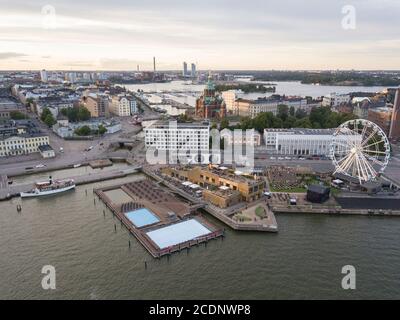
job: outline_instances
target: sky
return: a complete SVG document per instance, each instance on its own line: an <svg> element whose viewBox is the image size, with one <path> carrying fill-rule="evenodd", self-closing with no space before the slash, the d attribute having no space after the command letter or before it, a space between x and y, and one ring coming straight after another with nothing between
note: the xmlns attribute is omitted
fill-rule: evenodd
<svg viewBox="0 0 400 320"><path fill-rule="evenodd" d="M136 70L138 64L141 70L151 70L154 55L157 62L157 70L180 70L184 61L197 64L198 69L209 70L296 70L373 69L400 70L400 0L356 0L352 1L332 0L184 0L44 0L0 0L0 70Z"/></svg>

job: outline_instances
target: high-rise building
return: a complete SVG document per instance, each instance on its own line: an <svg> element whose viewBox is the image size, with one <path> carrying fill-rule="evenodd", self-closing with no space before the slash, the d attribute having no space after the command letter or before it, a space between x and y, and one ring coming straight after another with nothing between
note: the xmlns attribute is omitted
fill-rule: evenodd
<svg viewBox="0 0 400 320"><path fill-rule="evenodd" d="M157 58L153 57L153 68L154 74L156 71L156 59Z"/></svg>
<svg viewBox="0 0 400 320"><path fill-rule="evenodd" d="M42 82L48 82L48 75L46 70L44 69L40 71L40 77Z"/></svg>
<svg viewBox="0 0 400 320"><path fill-rule="evenodd" d="M389 139L393 140L397 140L400 139L400 87L396 90L396 94L393 109L391 121L389 136Z"/></svg>
<svg viewBox="0 0 400 320"><path fill-rule="evenodd" d="M186 77L188 73L187 67L187 63L185 62L183 62L183 74L182 72L183 77Z"/></svg>
<svg viewBox="0 0 400 320"><path fill-rule="evenodd" d="M194 78L196 77L196 66L193 62L191 65L191 77Z"/></svg>

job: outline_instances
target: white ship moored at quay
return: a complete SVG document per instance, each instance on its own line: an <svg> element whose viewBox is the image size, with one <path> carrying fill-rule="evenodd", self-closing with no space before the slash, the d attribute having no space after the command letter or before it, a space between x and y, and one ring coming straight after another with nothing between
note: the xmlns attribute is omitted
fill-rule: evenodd
<svg viewBox="0 0 400 320"><path fill-rule="evenodd" d="M51 195L64 192L75 188L75 183L73 179L57 180L53 181L51 177L50 176L49 181L43 182L36 182L35 184L35 188L28 192L21 192L20 194L21 198L30 197L35 197L42 196Z"/></svg>

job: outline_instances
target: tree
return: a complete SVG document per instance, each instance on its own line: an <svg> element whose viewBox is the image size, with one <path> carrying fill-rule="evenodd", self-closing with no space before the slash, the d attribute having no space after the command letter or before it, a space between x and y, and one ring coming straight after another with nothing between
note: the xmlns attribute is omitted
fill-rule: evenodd
<svg viewBox="0 0 400 320"><path fill-rule="evenodd" d="M17 111L11 111L10 114L11 119L15 120L19 120L24 119L27 117L24 113Z"/></svg>
<svg viewBox="0 0 400 320"><path fill-rule="evenodd" d="M307 112L305 110L301 109L297 109L295 113L295 117L298 119L299 119L303 118L307 116Z"/></svg>
<svg viewBox="0 0 400 320"><path fill-rule="evenodd" d="M223 118L220 123L220 130L222 130L229 127L229 120L227 118Z"/></svg>
<svg viewBox="0 0 400 320"><path fill-rule="evenodd" d="M78 109L77 115L78 121L85 121L89 120L91 116L90 112L86 107L82 106L81 105Z"/></svg>
<svg viewBox="0 0 400 320"><path fill-rule="evenodd" d="M34 101L33 98L27 98L25 102L25 106L28 107L30 107L30 103L31 105Z"/></svg>
<svg viewBox="0 0 400 320"><path fill-rule="evenodd" d="M100 124L98 128L98 133L99 135L103 135L107 132L107 128Z"/></svg>
<svg viewBox="0 0 400 320"><path fill-rule="evenodd" d="M61 114L65 116L68 116L68 109L66 108L62 108L60 111Z"/></svg>
<svg viewBox="0 0 400 320"><path fill-rule="evenodd" d="M283 121L285 121L289 115L289 107L286 105L278 105L278 109L277 114L279 118Z"/></svg>
<svg viewBox="0 0 400 320"><path fill-rule="evenodd" d="M291 106L289 109L289 115L293 117L295 116L295 110L294 106Z"/></svg>
<svg viewBox="0 0 400 320"><path fill-rule="evenodd" d="M55 120L53 115L51 114L53 113L49 113L49 115L48 113L44 120L44 123L49 127L53 126L56 122L56 120Z"/></svg>
<svg viewBox="0 0 400 320"><path fill-rule="evenodd" d="M87 136L91 134L91 130L89 126L85 125L81 127L76 129L75 131L75 135L76 134L80 136Z"/></svg>
<svg viewBox="0 0 400 320"><path fill-rule="evenodd" d="M40 119L44 122L48 115L52 115L51 110L50 112L49 108L45 107L42 111L42 113Z"/></svg>

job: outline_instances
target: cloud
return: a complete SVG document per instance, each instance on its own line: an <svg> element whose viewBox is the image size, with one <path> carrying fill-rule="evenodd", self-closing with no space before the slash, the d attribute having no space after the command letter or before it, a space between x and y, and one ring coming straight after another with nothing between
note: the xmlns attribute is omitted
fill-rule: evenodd
<svg viewBox="0 0 400 320"><path fill-rule="evenodd" d="M339 68L400 68L400 39L399 0L352 0L351 4L355 7L357 22L355 30L344 30L341 25L343 6L349 4L348 0L323 1L317 0L300 1L296 0L212 0L197 1L177 0L111 0L52 0L55 11L55 29L43 29L43 16L40 6L28 0L14 0L0 14L0 46L15 52L24 52L31 56L42 57L36 61L37 68L60 65L79 66L68 61L82 61L82 65L111 69L133 68L138 64L150 69L153 55L160 61L160 69L172 66L179 69L183 60L196 61L204 68L287 68L312 69L321 66L334 69Z"/></svg>
<svg viewBox="0 0 400 320"><path fill-rule="evenodd" d="M7 59L21 57L27 56L26 54L14 52L0 52L0 59Z"/></svg>

